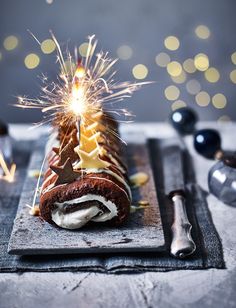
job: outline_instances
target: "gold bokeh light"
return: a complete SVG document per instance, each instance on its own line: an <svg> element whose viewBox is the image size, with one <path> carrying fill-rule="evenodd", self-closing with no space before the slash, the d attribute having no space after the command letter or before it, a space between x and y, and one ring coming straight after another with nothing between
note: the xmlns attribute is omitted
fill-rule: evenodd
<svg viewBox="0 0 236 308"><path fill-rule="evenodd" d="M1 51L0 53L0 61L2 60L2 56L3 58Z"/></svg>
<svg viewBox="0 0 236 308"><path fill-rule="evenodd" d="M196 68L194 62L194 60L190 58L188 59L187 59L184 61L183 66L184 70L188 73L192 73L196 72Z"/></svg>
<svg viewBox="0 0 236 308"><path fill-rule="evenodd" d="M204 107L208 106L210 102L210 96L207 92L203 91L202 91L198 93L195 98L196 102L199 106Z"/></svg>
<svg viewBox="0 0 236 308"><path fill-rule="evenodd" d="M164 43L165 47L169 50L174 51L178 49L180 45L179 39L177 37L173 36L168 36L164 41Z"/></svg>
<svg viewBox="0 0 236 308"><path fill-rule="evenodd" d="M117 49L117 53L118 57L122 60L128 60L132 57L133 51L131 47L127 45L123 45L121 46Z"/></svg>
<svg viewBox="0 0 236 308"><path fill-rule="evenodd" d="M213 67L211 67L207 69L204 73L206 80L210 82L211 83L215 83L220 79L220 75L219 71L215 68Z"/></svg>
<svg viewBox="0 0 236 308"><path fill-rule="evenodd" d="M227 100L225 96L221 93L219 93L215 94L212 98L212 103L214 107L218 109L222 109L225 108L226 104L227 104Z"/></svg>
<svg viewBox="0 0 236 308"><path fill-rule="evenodd" d="M88 43L86 42L82 43L79 47L79 52L82 57L86 57L88 47Z"/></svg>
<svg viewBox="0 0 236 308"><path fill-rule="evenodd" d="M191 94L192 95L196 95L199 91L200 93L201 87L201 86L198 80L194 79L189 80L186 84L186 88L187 92Z"/></svg>
<svg viewBox="0 0 236 308"><path fill-rule="evenodd" d="M155 61L158 66L162 67L166 67L170 61L170 56L166 53L162 52L160 53L155 57Z"/></svg>
<svg viewBox="0 0 236 308"><path fill-rule="evenodd" d="M207 55L203 53L200 53L196 55L194 59L194 64L196 68L200 71L206 71L209 67L209 60Z"/></svg>
<svg viewBox="0 0 236 308"><path fill-rule="evenodd" d="M164 94L165 92L165 97L169 100L171 101L176 100L179 98L180 92L178 88L176 86L172 85L170 86L169 86L165 89Z"/></svg>
<svg viewBox="0 0 236 308"><path fill-rule="evenodd" d="M167 72L168 72L170 76L175 77L179 76L182 72L182 67L180 63L176 61L171 61L173 62L168 63L167 68Z"/></svg>
<svg viewBox="0 0 236 308"><path fill-rule="evenodd" d="M76 63L74 63L71 59L70 61L69 59L65 61L65 66L66 70L70 72L71 70L75 70L76 68Z"/></svg>
<svg viewBox="0 0 236 308"><path fill-rule="evenodd" d="M186 80L186 73L182 70L181 74L180 75L175 77L171 76L171 78L175 83L180 84L184 83Z"/></svg>
<svg viewBox="0 0 236 308"><path fill-rule="evenodd" d="M6 37L3 43L4 48L9 51L12 50L13 50L17 47L19 42L17 37L13 35Z"/></svg>
<svg viewBox="0 0 236 308"><path fill-rule="evenodd" d="M234 52L231 56L232 63L236 65L236 52Z"/></svg>
<svg viewBox="0 0 236 308"><path fill-rule="evenodd" d="M133 76L137 79L144 79L146 78L148 74L148 70L146 66L142 64L138 64L134 66L132 70Z"/></svg>
<svg viewBox="0 0 236 308"><path fill-rule="evenodd" d="M53 40L51 39L48 39L44 40L41 44L41 49L43 53L48 54L52 53L56 48L56 46Z"/></svg>
<svg viewBox="0 0 236 308"><path fill-rule="evenodd" d="M235 84L236 84L236 69L232 71L231 70L230 77L231 81Z"/></svg>
<svg viewBox="0 0 236 308"><path fill-rule="evenodd" d="M29 54L26 56L24 61L25 65L28 69L32 69L36 68L39 64L40 63L40 59L39 56L33 53L32 53L30 54Z"/></svg>
<svg viewBox="0 0 236 308"><path fill-rule="evenodd" d="M171 109L174 111L180 108L186 107L187 105L184 101L180 100L175 101L171 106Z"/></svg>
<svg viewBox="0 0 236 308"><path fill-rule="evenodd" d="M196 27L195 32L197 36L201 39L208 39L210 35L210 31L208 27L204 25L200 25Z"/></svg>

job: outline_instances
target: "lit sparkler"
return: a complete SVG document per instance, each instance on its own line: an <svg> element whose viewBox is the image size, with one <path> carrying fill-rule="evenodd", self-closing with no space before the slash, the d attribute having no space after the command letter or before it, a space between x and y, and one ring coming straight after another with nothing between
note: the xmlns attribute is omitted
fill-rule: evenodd
<svg viewBox="0 0 236 308"><path fill-rule="evenodd" d="M94 35L88 38L88 45L86 57L82 60L78 59L77 52L73 59L71 55L67 50L65 59L59 44L54 35L52 33L52 38L56 45L57 49L57 61L60 63L61 73L58 77L58 81L47 85L47 77L42 78L45 84L42 88L42 96L38 99L29 99L26 97L19 97L19 103L16 105L22 108L37 108L41 109L43 113L47 113L46 120L40 124L48 122L52 122L57 125L66 125L74 123L78 129L78 140L79 138L79 126L84 124L88 121L92 121L91 115L103 110L104 109L111 114L129 116L131 116L130 112L125 109L117 108L113 107L115 103L127 98L142 85L146 82L138 83L123 82L119 83L114 80L115 73L114 66L117 60L114 60L108 57L108 53L100 52L95 54L97 43ZM74 63L78 65L75 67Z"/></svg>

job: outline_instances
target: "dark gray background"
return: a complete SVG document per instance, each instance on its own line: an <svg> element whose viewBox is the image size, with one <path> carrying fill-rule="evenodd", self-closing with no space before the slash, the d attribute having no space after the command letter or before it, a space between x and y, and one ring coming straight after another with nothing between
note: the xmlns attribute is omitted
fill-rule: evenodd
<svg viewBox="0 0 236 308"><path fill-rule="evenodd" d="M43 72L55 79L58 68L55 62L55 54L44 55L41 51L39 46L28 33L27 29L31 30L41 41L49 37L49 29L52 29L59 41L68 43L72 51L74 46L82 43L89 34L95 34L99 40L99 47L110 51L111 56L116 57L116 49L123 44L127 44L131 46L134 52L132 58L127 61L120 60L118 66L118 76L120 80L133 80L132 68L135 64L142 63L148 67L149 73L147 80L153 80L157 83L147 86L138 92L127 102L127 106L136 114L136 121L156 121L165 120L171 110L171 103L165 99L164 90L167 86L173 84L165 69L157 66L155 62L155 56L162 51L166 51L163 42L166 36L175 35L180 39L181 47L175 52L169 51L171 58L182 62L187 58L192 57L200 52L206 53L209 57L211 65L219 69L221 76L220 81L215 84L211 84L206 81L202 73L197 73L193 76L200 81L202 88L212 95L220 91L227 97L228 105L223 109L217 110L211 104L207 107L201 107L197 106L192 95L188 94L184 85L177 85L181 91L180 98L198 111L202 120L215 120L224 115L229 115L234 121L236 117L235 104L235 94L236 85L231 82L229 76L230 71L236 67L231 61L230 56L236 49L236 37L235 33L236 25L236 0L202 0L196 1L188 0L184 1L176 0L118 0L56 0L50 5L44 0L2 0L0 6L0 50L3 56L0 62L0 117L10 122L29 122L38 121L42 118L40 112L33 110L20 110L9 105L16 103L16 95L38 96L40 91L38 75ZM26 69L24 65L24 57L31 52L35 52L40 56L41 61L37 69L31 70ZM15 50L7 52L2 45L4 38L9 35L15 35L20 39L20 44ZM194 30L198 24L203 24L209 27L211 34L210 39L202 40L196 37Z"/></svg>

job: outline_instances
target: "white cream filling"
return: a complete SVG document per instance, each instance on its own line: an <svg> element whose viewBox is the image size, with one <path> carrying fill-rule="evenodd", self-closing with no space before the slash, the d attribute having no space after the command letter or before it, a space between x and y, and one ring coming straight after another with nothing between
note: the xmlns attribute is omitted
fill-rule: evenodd
<svg viewBox="0 0 236 308"><path fill-rule="evenodd" d="M55 201L56 208L52 211L52 220L59 226L63 228L70 229L76 229L80 228L90 221L99 222L103 222L109 220L118 215L117 207L114 203L106 199L102 196L97 195L93 194L89 194L84 196L60 203ZM106 207L108 211L104 212L97 206L92 206L86 209L77 210L71 213L63 213L63 208L66 204L70 205L71 204L78 204L87 201L98 201Z"/></svg>

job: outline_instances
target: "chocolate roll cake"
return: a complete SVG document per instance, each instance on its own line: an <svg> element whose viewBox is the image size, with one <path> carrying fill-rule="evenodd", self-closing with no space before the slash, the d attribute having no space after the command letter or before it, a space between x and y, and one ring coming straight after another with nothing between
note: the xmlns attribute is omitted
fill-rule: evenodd
<svg viewBox="0 0 236 308"><path fill-rule="evenodd" d="M48 168L45 174L41 190L40 201L40 214L45 221L67 229L76 229L81 227L90 222L99 223L108 223L115 226L123 223L128 216L130 210L131 194L127 173L127 169L124 163L123 152L123 145L119 138L118 131L117 122L105 113L99 112L91 116L80 126L80 138L78 138L78 131L75 124L59 126L56 133L51 136L46 149Z"/></svg>

